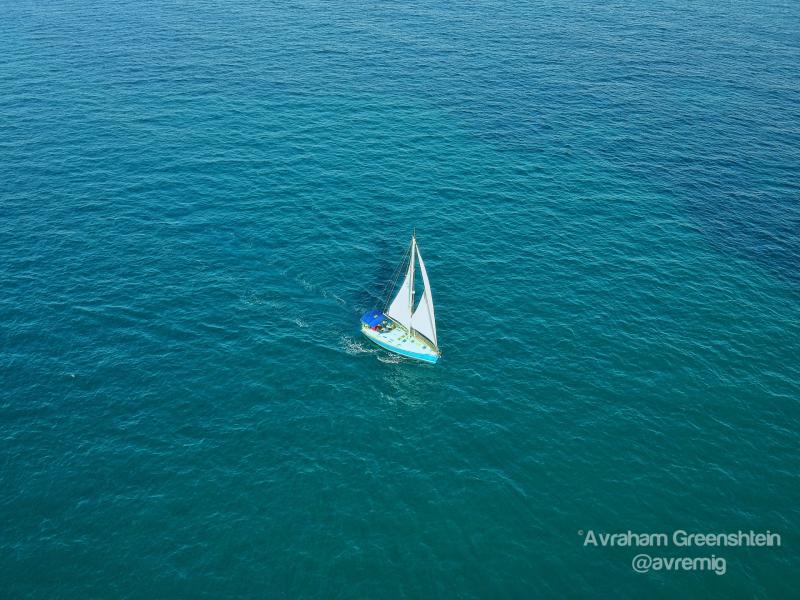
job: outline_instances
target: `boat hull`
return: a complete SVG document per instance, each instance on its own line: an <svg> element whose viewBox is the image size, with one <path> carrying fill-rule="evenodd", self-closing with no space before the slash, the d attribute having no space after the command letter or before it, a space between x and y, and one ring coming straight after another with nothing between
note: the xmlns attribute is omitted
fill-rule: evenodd
<svg viewBox="0 0 800 600"><path fill-rule="evenodd" d="M433 364L437 362L440 356L439 352L424 341L416 336L411 336L404 327L398 326L391 331L385 333L376 331L366 325L362 325L362 333L375 344L387 350L402 356Z"/></svg>

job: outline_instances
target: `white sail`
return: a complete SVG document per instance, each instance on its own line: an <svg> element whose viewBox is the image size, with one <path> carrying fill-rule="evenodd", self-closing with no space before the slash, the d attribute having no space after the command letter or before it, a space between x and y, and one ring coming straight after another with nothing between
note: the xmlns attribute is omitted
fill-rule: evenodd
<svg viewBox="0 0 800 600"><path fill-rule="evenodd" d="M426 337L433 342L435 346L438 346L436 332L434 308L429 281L426 269L420 253L416 244L414 244L424 286L424 291L421 299L411 318L411 327Z"/></svg>
<svg viewBox="0 0 800 600"><path fill-rule="evenodd" d="M411 311L412 307L412 294L414 271L414 249L415 245L412 239L412 244L411 257L406 275L398 292L386 312L387 315L394 319L407 328L411 328L412 315Z"/></svg>

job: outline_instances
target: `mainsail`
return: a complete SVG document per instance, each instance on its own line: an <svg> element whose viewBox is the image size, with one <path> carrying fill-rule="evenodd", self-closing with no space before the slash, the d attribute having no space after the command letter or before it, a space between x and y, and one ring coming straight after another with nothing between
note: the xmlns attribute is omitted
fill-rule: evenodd
<svg viewBox="0 0 800 600"><path fill-rule="evenodd" d="M433 342L434 346L438 346L437 341L434 309L428 275L414 236L412 238L412 243L408 268L402 284L386 312L385 313L410 330L415 330ZM418 259L424 287L422 296L415 310L413 308L414 301L413 296L415 264Z"/></svg>
<svg viewBox="0 0 800 600"><path fill-rule="evenodd" d="M437 347L436 328L433 301L430 286L426 269L420 253L418 247L416 247L416 254L418 259L424 287L424 291L421 299L411 318L411 327L426 337Z"/></svg>

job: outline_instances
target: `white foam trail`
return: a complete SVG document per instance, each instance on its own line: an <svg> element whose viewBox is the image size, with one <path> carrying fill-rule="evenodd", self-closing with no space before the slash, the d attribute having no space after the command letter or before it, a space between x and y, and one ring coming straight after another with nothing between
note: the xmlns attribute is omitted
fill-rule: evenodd
<svg viewBox="0 0 800 600"><path fill-rule="evenodd" d="M379 361L389 364L397 364L403 361L399 355L386 353L387 354L381 354L377 357Z"/></svg>
<svg viewBox="0 0 800 600"><path fill-rule="evenodd" d="M378 349L365 347L362 343L347 336L342 336L341 341L345 352L350 355L355 355L365 353L376 353Z"/></svg>
<svg viewBox="0 0 800 600"><path fill-rule="evenodd" d="M283 306L283 303L271 297L270 293L260 294L248 289L242 294L241 299L242 302L247 305L254 306L264 305L275 308L279 308Z"/></svg>

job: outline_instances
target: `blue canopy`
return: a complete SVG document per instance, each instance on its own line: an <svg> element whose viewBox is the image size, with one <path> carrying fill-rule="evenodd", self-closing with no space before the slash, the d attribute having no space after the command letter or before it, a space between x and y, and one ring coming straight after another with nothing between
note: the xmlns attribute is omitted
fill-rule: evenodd
<svg viewBox="0 0 800 600"><path fill-rule="evenodd" d="M384 321L386 317L381 311L377 310L367 311L361 318L361 321L366 324L370 327L374 327Z"/></svg>

